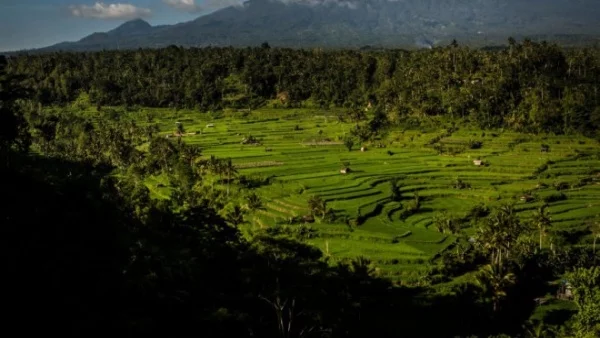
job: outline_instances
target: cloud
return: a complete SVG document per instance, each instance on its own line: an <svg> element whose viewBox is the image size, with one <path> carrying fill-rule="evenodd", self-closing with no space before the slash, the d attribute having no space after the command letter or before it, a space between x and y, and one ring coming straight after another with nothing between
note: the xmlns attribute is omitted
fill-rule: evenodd
<svg viewBox="0 0 600 338"><path fill-rule="evenodd" d="M72 16L89 18L108 19L132 19L151 16L151 10L146 8L142 8L129 4L116 3L114 4L106 4L102 2L96 2L93 6L83 5L73 5L69 7Z"/></svg>
<svg viewBox="0 0 600 338"><path fill-rule="evenodd" d="M166 4L170 6L179 10L190 12L196 12L212 10L226 7L231 6L238 6L242 4L243 0L205 0L201 2L201 4L194 0L161 0Z"/></svg>

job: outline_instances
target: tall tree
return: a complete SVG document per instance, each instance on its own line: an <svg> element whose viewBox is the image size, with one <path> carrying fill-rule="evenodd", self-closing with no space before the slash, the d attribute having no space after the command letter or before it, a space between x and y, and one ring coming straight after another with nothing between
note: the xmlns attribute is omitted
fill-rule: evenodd
<svg viewBox="0 0 600 338"><path fill-rule="evenodd" d="M543 242L543 238L547 233L548 229L551 225L551 219L548 213L547 209L548 205L544 204L535 211L533 217L533 221L539 232L539 249L542 250Z"/></svg>
<svg viewBox="0 0 600 338"><path fill-rule="evenodd" d="M507 289L515 284L516 280L516 276L511 272L508 271L505 266L494 264L488 264L481 269L476 276L476 281L489 295L492 301L493 311L496 312L499 310L501 302L507 295Z"/></svg>

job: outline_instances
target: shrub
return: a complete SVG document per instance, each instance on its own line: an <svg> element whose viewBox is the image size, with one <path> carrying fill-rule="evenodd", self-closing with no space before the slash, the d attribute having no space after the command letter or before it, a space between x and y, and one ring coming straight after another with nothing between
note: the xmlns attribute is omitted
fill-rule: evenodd
<svg viewBox="0 0 600 338"><path fill-rule="evenodd" d="M466 189L471 187L470 184L469 184L465 182L459 178L457 178L453 184L452 187L459 190Z"/></svg>
<svg viewBox="0 0 600 338"><path fill-rule="evenodd" d="M483 143L482 141L476 140L469 140L468 143L469 148L472 149L480 149L482 147Z"/></svg>
<svg viewBox="0 0 600 338"><path fill-rule="evenodd" d="M544 202L548 203L565 200L567 199L567 197L564 193L560 192L562 193L557 193L546 196L542 199Z"/></svg>
<svg viewBox="0 0 600 338"><path fill-rule="evenodd" d="M466 214L466 218L473 219L477 219L486 217L490 214L490 210L487 206L482 203L479 203L471 208Z"/></svg>
<svg viewBox="0 0 600 338"><path fill-rule="evenodd" d="M549 145L545 144L541 144L540 148L540 152L549 152L550 150L550 149Z"/></svg>

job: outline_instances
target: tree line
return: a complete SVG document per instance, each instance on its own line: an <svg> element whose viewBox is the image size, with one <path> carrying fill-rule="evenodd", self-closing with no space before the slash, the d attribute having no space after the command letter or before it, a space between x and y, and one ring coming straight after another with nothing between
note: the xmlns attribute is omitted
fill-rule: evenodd
<svg viewBox="0 0 600 338"><path fill-rule="evenodd" d="M598 86L600 82L600 52L593 48L563 49L552 43L509 40L508 47L497 50L472 49L455 44L424 51L387 50L379 51L274 49L267 46L256 48L189 48L142 49L130 51L107 51L91 53L53 53L37 55L22 55L10 58L7 73L23 75L23 85L32 90L32 98L45 105L63 105L74 101L81 95L88 95L92 103L98 106L134 106L190 108L206 111L227 108L253 108L278 99L280 106L293 107L302 106L363 108L369 104L382 108L396 122L411 116L426 116L441 115L468 120L484 128L506 127L525 132L594 133L600 125Z"/></svg>

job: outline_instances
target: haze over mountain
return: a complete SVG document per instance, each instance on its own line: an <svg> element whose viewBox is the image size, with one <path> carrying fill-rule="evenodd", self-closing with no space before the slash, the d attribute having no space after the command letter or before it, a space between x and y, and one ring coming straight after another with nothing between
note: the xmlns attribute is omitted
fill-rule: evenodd
<svg viewBox="0 0 600 338"><path fill-rule="evenodd" d="M462 43L477 45L489 45L503 43L509 36L541 38L565 43L598 42L600 34L600 1L596 0L250 0L239 6L227 7L191 21L178 24L153 27L141 19L130 21L111 31L104 33L95 33L76 42L65 42L40 50L92 50L149 47L162 47L170 45L193 46L237 46L258 45L265 41L274 46L299 47L358 47L366 45L392 47L429 46L436 43L445 43L455 39Z"/></svg>

